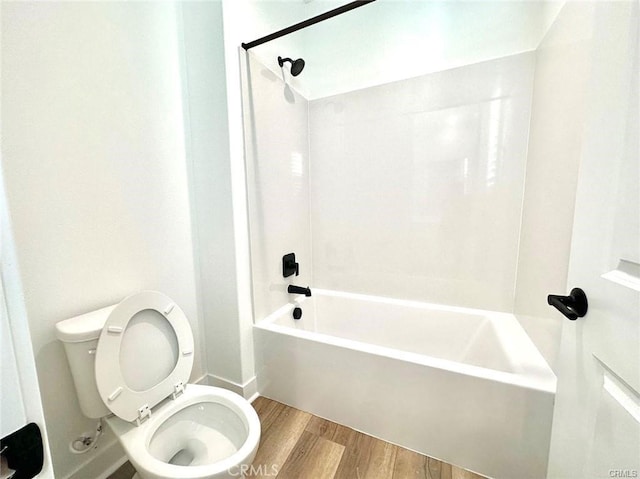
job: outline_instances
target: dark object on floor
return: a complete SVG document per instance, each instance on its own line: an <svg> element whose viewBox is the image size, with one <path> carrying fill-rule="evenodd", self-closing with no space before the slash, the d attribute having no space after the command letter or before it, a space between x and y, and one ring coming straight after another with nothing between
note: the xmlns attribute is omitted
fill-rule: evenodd
<svg viewBox="0 0 640 479"><path fill-rule="evenodd" d="M30 479L34 477L42 470L44 457L42 437L39 427L34 423L29 423L24 427L4 438L0 442L0 450L7 461L8 467L16 471L11 479Z"/></svg>

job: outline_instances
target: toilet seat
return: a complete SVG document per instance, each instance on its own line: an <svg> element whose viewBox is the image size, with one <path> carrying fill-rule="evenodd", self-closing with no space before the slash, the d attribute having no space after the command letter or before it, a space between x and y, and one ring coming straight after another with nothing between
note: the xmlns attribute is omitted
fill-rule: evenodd
<svg viewBox="0 0 640 479"><path fill-rule="evenodd" d="M151 415L151 408L171 395L175 397L182 393L191 373L194 357L194 342L190 325L183 311L169 298L161 293L153 291L145 291L127 297L114 308L109 315L101 332L96 350L95 367L96 384L101 398L109 410L122 419L130 422L135 421L139 425ZM153 310L160 314L168 323L172 329L177 342L177 360L172 371L156 384L142 391L135 390L128 386L123 373L121 361L121 349L128 326L133 317L146 310ZM145 375L146 371L137 371L137 375Z"/></svg>

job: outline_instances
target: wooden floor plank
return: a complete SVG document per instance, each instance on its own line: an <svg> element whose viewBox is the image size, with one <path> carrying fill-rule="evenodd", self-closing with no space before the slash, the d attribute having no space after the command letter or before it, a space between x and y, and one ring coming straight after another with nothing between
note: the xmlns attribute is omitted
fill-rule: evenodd
<svg viewBox="0 0 640 479"><path fill-rule="evenodd" d="M276 420L280 413L284 411L287 406L281 403L265 398L259 397L254 401L253 405L259 417L261 424L261 434L264 435Z"/></svg>
<svg viewBox="0 0 640 479"><path fill-rule="evenodd" d="M344 450L344 446L340 445L305 430L277 476L280 479L298 479L302 478L325 479L333 479L341 459Z"/></svg>
<svg viewBox="0 0 640 479"><path fill-rule="evenodd" d="M440 470L440 479L452 479L452 466L446 462L438 461L439 462Z"/></svg>
<svg viewBox="0 0 640 479"><path fill-rule="evenodd" d="M270 422L269 426L263 429L259 447L253 462L255 470L259 471L258 474L251 477L262 477L259 472L270 471L274 469L281 470L287 458L296 445L306 426L311 417L310 414L290 407L282 404L279 412L276 416L275 411L271 411L267 418ZM269 472L265 472L266 477L272 477Z"/></svg>
<svg viewBox="0 0 640 479"><path fill-rule="evenodd" d="M365 475L364 477L368 479L392 479L393 475L398 447L390 443L374 438Z"/></svg>
<svg viewBox="0 0 640 479"><path fill-rule="evenodd" d="M271 405L275 402L267 398L260 396L259 395L251 404L252 406L258 414L259 415L263 412L265 408L270 406Z"/></svg>
<svg viewBox="0 0 640 479"><path fill-rule="evenodd" d="M393 479L440 479L440 472L438 468L438 477L433 477L429 475L428 462L428 458L425 456L403 448L398 448L393 475Z"/></svg>
<svg viewBox="0 0 640 479"><path fill-rule="evenodd" d="M434 458L427 457L427 464L428 478L431 479L450 479L450 470L446 470L443 462ZM443 468L445 469L445 473L443 475ZM447 472L449 474L448 478L446 476Z"/></svg>
<svg viewBox="0 0 640 479"><path fill-rule="evenodd" d="M307 426L306 430L323 438L344 446L346 446L348 441L351 436L353 429L347 427L313 415Z"/></svg>
<svg viewBox="0 0 640 479"><path fill-rule="evenodd" d="M136 472L131 463L127 461L118 469L111 475L110 475L108 479L130 479L134 476L135 472Z"/></svg>
<svg viewBox="0 0 640 479"><path fill-rule="evenodd" d="M313 416L307 424L306 431L310 432L320 437L331 440L333 436L338 425L335 423L319 417Z"/></svg>
<svg viewBox="0 0 640 479"><path fill-rule="evenodd" d="M259 448L247 478L284 479L485 479L481 476L463 469L382 441L344 426L318 417L260 396L252 404L261 420L261 438ZM127 463L108 479L129 479L133 473L131 463Z"/></svg>
<svg viewBox="0 0 640 479"><path fill-rule="evenodd" d="M335 475L335 479L364 479L368 466L375 438L361 433L354 430L351 430L345 442L347 443L340 463Z"/></svg>
<svg viewBox="0 0 640 479"><path fill-rule="evenodd" d="M452 465L451 467L452 473L452 479L485 479L481 476L472 472L456 466Z"/></svg>

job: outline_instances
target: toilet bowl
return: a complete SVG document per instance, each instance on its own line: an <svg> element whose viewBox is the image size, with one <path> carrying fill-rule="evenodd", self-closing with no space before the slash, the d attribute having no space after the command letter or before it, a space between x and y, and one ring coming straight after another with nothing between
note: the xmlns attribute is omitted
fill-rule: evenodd
<svg viewBox="0 0 640 479"><path fill-rule="evenodd" d="M151 418L140 425L125 421L115 416L106 418L106 423L119 439L128 457L140 476L145 479L220 478L241 477L240 471L243 464L251 464L257 448L260 428L258 419L249 403L236 394L220 388L196 385L189 385L183 394L176 400L167 400ZM251 425L252 419L258 422Z"/></svg>
<svg viewBox="0 0 640 479"><path fill-rule="evenodd" d="M253 460L260 439L260 422L254 409L243 397L225 389L187 383L193 365L194 343L189 323L181 309L169 298L161 293L146 291L127 297L119 304L56 323L56 335L64 344L82 411L88 417L104 419L121 443L129 459L142 479L195 479L240 477Z"/></svg>

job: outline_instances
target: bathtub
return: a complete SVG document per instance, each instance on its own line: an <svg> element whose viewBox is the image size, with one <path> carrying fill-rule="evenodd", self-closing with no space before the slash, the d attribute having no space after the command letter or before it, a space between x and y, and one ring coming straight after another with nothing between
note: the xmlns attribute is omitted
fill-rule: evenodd
<svg viewBox="0 0 640 479"><path fill-rule="evenodd" d="M514 316L510 314L316 289L312 289L313 295L282 307L254 325L258 389L262 395L396 444L494 478L544 478L546 474L556 378ZM292 314L293 307L302 307L302 318L294 321Z"/></svg>

